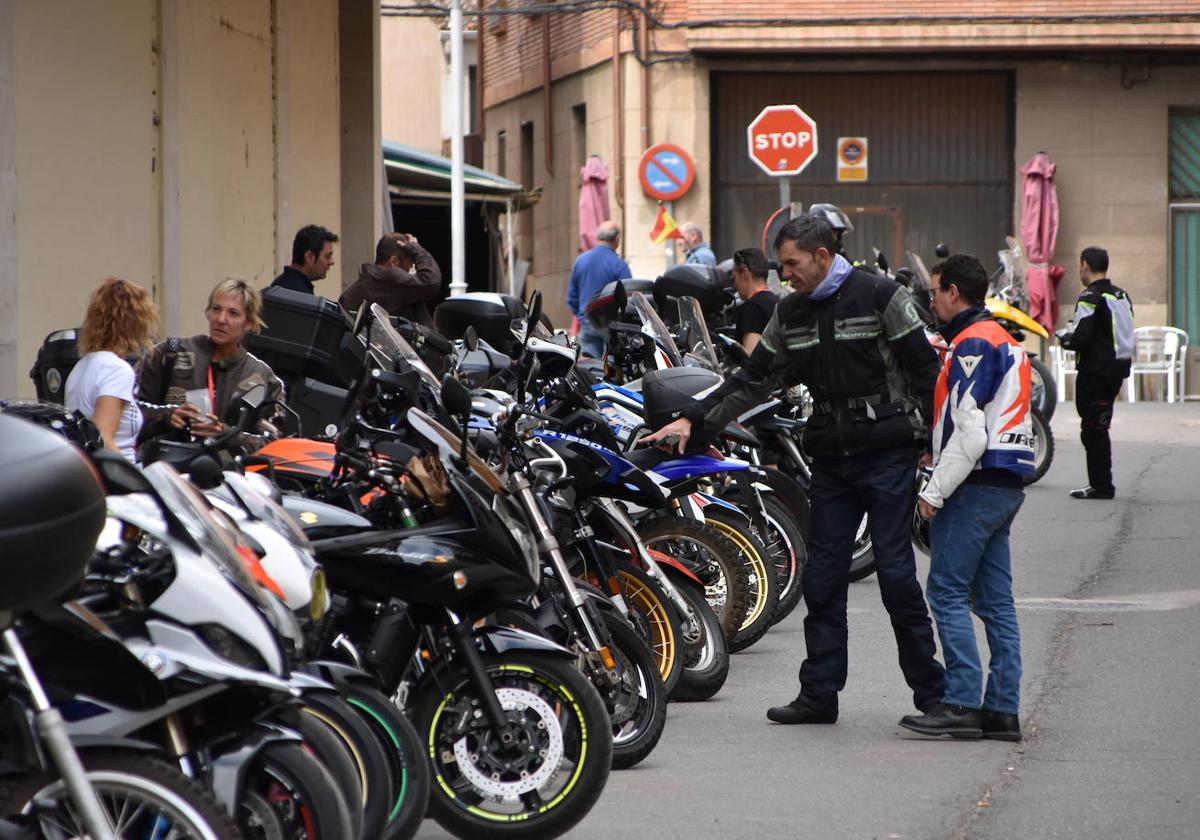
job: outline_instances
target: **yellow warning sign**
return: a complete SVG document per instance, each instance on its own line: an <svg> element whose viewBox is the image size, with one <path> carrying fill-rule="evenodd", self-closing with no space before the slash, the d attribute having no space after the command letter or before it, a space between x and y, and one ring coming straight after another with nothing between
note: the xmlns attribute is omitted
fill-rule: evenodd
<svg viewBox="0 0 1200 840"><path fill-rule="evenodd" d="M868 180L868 142L866 137L839 137L837 144L837 181L842 182L862 182Z"/></svg>

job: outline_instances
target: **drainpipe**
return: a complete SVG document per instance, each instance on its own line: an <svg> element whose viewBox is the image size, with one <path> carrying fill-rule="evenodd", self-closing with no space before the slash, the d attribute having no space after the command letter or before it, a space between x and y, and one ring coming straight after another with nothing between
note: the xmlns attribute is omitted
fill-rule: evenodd
<svg viewBox="0 0 1200 840"><path fill-rule="evenodd" d="M549 175L554 175L553 156L553 123L551 103L551 86L552 82L551 73L550 44L550 14L543 14L542 21L542 40L543 90L544 157L544 166Z"/></svg>
<svg viewBox="0 0 1200 840"><path fill-rule="evenodd" d="M611 72L613 83L612 97L613 117L613 153L615 166L614 189L616 202L620 215L619 223L623 232L625 228L624 174L623 113L622 76L620 59L621 9L614 9L612 39L612 68ZM626 237L622 236L620 243L622 257L624 254Z"/></svg>
<svg viewBox="0 0 1200 840"><path fill-rule="evenodd" d="M642 10L642 23L639 34L639 51L641 58L640 66L641 78L641 121L640 138L642 146L640 152L650 147L651 143L650 108L651 104L650 69L647 63L649 55L649 28L650 22L645 0L643 0Z"/></svg>

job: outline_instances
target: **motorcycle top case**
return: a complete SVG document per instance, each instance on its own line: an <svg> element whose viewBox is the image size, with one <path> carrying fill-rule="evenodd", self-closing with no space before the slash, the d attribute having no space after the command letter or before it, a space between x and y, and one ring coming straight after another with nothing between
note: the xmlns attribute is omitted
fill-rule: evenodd
<svg viewBox="0 0 1200 840"><path fill-rule="evenodd" d="M480 339L502 352L513 355L519 348L512 330L514 320L524 320L527 310L519 298L507 294L475 292L448 298L437 306L434 315L436 328L444 336L453 340L462 339L467 327L472 325Z"/></svg>
<svg viewBox="0 0 1200 840"><path fill-rule="evenodd" d="M34 382L38 399L63 404L65 400L65 387L66 379L79 360L77 329L62 329L51 333L46 337L38 351L36 361L30 375Z"/></svg>
<svg viewBox="0 0 1200 840"><path fill-rule="evenodd" d="M585 313L589 321L599 329L605 329L622 313L618 313L616 304L615 291L617 283L622 283L627 297L634 292L640 292L650 296L654 291L654 281L646 279L631 278L609 282L602 287L586 305ZM626 314L632 314L633 310L626 304Z"/></svg>
<svg viewBox="0 0 1200 840"><path fill-rule="evenodd" d="M106 519L105 495L98 475L81 451L59 435L23 419L0 415L0 463L4 464L3 479L0 483L0 567L5 581L0 590L0 610L34 607L66 593L83 575Z"/></svg>
<svg viewBox="0 0 1200 840"><path fill-rule="evenodd" d="M658 277L654 284L654 294L660 311L663 311L667 298L693 297L698 301L704 313L709 314L719 311L733 299L732 279L728 273L712 266L697 264L680 264L672 267Z"/></svg>
<svg viewBox="0 0 1200 840"><path fill-rule="evenodd" d="M333 384L348 385L361 371L365 350L360 341L351 335L351 326L342 308L335 302L323 297L272 286L262 291L264 329L258 334L248 333L243 340L247 350L269 365L287 383L306 377Z"/></svg>
<svg viewBox="0 0 1200 840"><path fill-rule="evenodd" d="M645 424L648 429L658 429L680 416L697 402L700 395L705 395L724 381L720 375L702 368L679 367L647 372L642 381L642 390Z"/></svg>

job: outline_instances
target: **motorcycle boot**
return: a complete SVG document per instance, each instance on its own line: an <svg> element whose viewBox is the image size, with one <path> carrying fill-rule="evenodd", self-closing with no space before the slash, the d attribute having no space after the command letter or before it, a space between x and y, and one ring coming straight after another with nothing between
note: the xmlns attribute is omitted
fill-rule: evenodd
<svg viewBox="0 0 1200 840"><path fill-rule="evenodd" d="M802 692L788 705L768 708L767 718L775 723L786 724L832 724L837 722L838 708L836 695L829 701Z"/></svg>

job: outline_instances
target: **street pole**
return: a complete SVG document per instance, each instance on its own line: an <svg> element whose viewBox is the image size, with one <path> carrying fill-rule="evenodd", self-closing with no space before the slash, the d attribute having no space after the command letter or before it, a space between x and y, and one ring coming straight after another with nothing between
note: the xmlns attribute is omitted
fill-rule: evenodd
<svg viewBox="0 0 1200 840"><path fill-rule="evenodd" d="M464 82L463 59L463 16L461 0L451 0L450 13L450 99L451 117L450 122L451 156L451 296L463 294L467 291L465 268L465 204L463 146L463 88Z"/></svg>
<svg viewBox="0 0 1200 840"><path fill-rule="evenodd" d="M506 199L505 225L506 229L505 237L507 256L507 269L509 280L509 294L517 297L515 270L515 258L513 236L513 200L511 196Z"/></svg>
<svg viewBox="0 0 1200 840"><path fill-rule="evenodd" d="M665 242L665 251L666 269L670 269L675 264L676 258L676 251L675 240L668 238ZM674 219L674 211L673 202L669 201L665 202L666 212Z"/></svg>
<svg viewBox="0 0 1200 840"><path fill-rule="evenodd" d="M779 178L780 208L790 208L791 202L790 177L784 176Z"/></svg>

